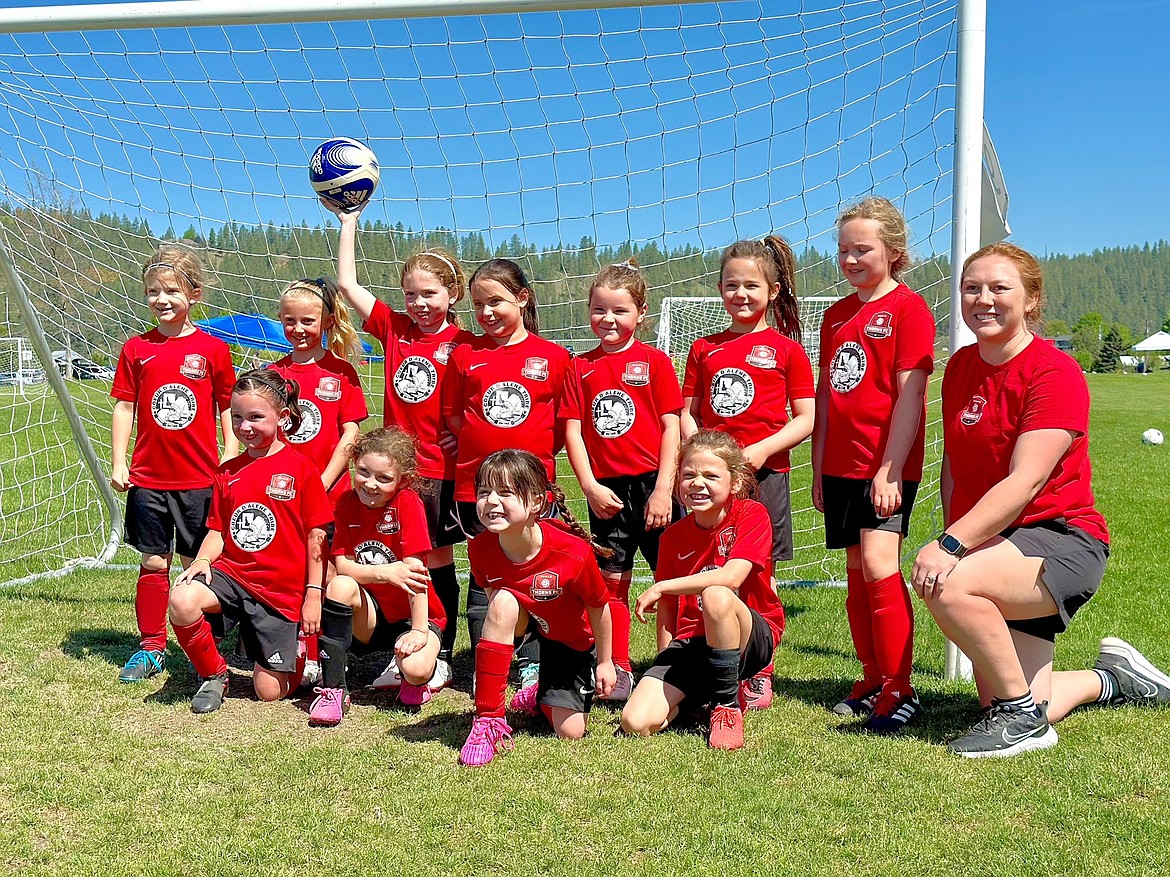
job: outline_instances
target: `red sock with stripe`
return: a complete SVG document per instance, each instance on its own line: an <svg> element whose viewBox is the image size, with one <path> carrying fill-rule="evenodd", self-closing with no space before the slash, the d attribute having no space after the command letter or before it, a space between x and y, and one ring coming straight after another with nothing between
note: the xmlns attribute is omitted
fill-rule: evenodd
<svg viewBox="0 0 1170 877"><path fill-rule="evenodd" d="M875 625L871 608L869 586L865 581L861 569L849 567L847 571L847 589L846 608L849 625L856 653L862 665L864 679L879 685L883 677L874 652L873 630Z"/></svg>
<svg viewBox="0 0 1170 877"><path fill-rule="evenodd" d="M894 689L904 693L911 691L910 681L913 647L913 611L909 593L900 571L899 572L878 581L868 583L872 616L872 634L874 654L883 677L892 684Z"/></svg>
<svg viewBox="0 0 1170 877"><path fill-rule="evenodd" d="M179 644L192 663L198 675L202 678L209 678L227 671L227 665L217 649L210 625L204 615L194 623L186 626L177 625L172 618L172 626Z"/></svg>
<svg viewBox="0 0 1170 877"><path fill-rule="evenodd" d="M169 570L150 570L141 566L136 587L135 610L137 625L140 632L142 650L165 651L167 639L166 630L170 583L169 578Z"/></svg>
<svg viewBox="0 0 1170 877"><path fill-rule="evenodd" d="M508 675L513 653L513 645L509 643L497 643L480 638L475 651L475 714L479 716L504 718L505 712L505 695Z"/></svg>

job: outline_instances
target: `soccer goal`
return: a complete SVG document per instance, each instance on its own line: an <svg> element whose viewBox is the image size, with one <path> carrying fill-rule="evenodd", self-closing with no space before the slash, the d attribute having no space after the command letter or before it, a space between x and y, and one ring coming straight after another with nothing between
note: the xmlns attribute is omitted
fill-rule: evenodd
<svg viewBox="0 0 1170 877"><path fill-rule="evenodd" d="M368 142L380 159L383 183L363 215L358 267L364 281L393 305L402 260L425 246L445 245L471 267L496 254L520 261L534 284L547 337L576 347L591 344L586 306L589 281L601 265L636 256L651 286L651 312L680 340L673 302L712 293L721 249L736 239L786 236L799 258L802 294L811 302L838 294L833 231L839 207L873 193L889 196L909 218L917 264L909 282L925 296L945 330L949 313L949 253L965 209L952 194L966 153L955 146L963 101L957 75L962 0L812 0L693 3L527 0L255 0L245 3L179 1L0 10L0 227L3 249L35 322L5 306L0 336L26 338L51 389L32 405L1 400L0 579L22 578L107 559L122 511L106 489L110 414L109 381L60 378L51 351L65 350L100 365L112 364L125 338L151 324L141 295L140 266L160 239L183 239L203 255L211 278L197 320L233 313L274 316L278 291L291 279L332 273L337 224L318 204L307 180L307 158L321 141L339 134ZM789 572L792 578L835 578L822 550L810 542Z"/></svg>

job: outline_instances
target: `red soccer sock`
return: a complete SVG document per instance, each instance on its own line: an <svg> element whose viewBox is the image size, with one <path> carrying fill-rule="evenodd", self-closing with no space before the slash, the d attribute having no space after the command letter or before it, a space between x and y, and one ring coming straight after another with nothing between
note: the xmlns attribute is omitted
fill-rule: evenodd
<svg viewBox="0 0 1170 877"><path fill-rule="evenodd" d="M165 651L167 642L166 630L169 595L169 570L149 570L144 567L140 567L136 590L135 609L137 624L140 633L142 650Z"/></svg>
<svg viewBox="0 0 1170 877"><path fill-rule="evenodd" d="M909 682L911 673L913 646L913 609L903 576L899 572L878 581L867 583L872 611L872 633L874 653L880 671L885 680L892 681L899 690L904 692L910 690Z"/></svg>
<svg viewBox="0 0 1170 877"><path fill-rule="evenodd" d="M848 584L846 608L849 625L856 653L862 665L863 679L876 683L882 681L882 674L874 652L874 621L871 607L869 585L865 582L862 572L859 568L847 568Z"/></svg>
<svg viewBox="0 0 1170 877"><path fill-rule="evenodd" d="M505 712L505 695L507 680L513 653L513 645L509 643L498 643L480 639L476 647L475 656L475 712L477 716L504 718Z"/></svg>
<svg viewBox="0 0 1170 877"><path fill-rule="evenodd" d="M631 672L629 651L631 624L631 615L628 603L630 584L628 580L607 581L610 592L609 608L611 613L612 635L612 652L614 665Z"/></svg>
<svg viewBox="0 0 1170 877"><path fill-rule="evenodd" d="M202 678L208 678L227 671L226 663L217 650L211 627L204 615L192 625L182 626L172 622L172 626L181 647L193 664L197 674Z"/></svg>

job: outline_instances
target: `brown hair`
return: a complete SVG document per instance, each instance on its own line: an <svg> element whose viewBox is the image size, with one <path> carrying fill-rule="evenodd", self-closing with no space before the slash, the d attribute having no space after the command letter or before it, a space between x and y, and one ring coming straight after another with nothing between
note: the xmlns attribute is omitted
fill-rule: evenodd
<svg viewBox="0 0 1170 877"><path fill-rule="evenodd" d="M723 271L728 261L735 259L745 259L755 263L765 278L770 288L779 282L780 292L770 303L770 313L777 329L790 338L799 342L802 338L798 301L796 295L796 259L789 245L781 236L769 235L761 241L745 240L734 243L724 251L721 258L719 283L721 288L723 277Z"/></svg>
<svg viewBox="0 0 1170 877"><path fill-rule="evenodd" d="M852 219L869 219L878 223L878 236L889 252L897 252L897 256L890 265L890 275L895 280L901 280L900 276L909 266L911 261L908 246L909 229L901 212L890 200L879 196L871 196L845 209L837 218L837 228Z"/></svg>
<svg viewBox="0 0 1170 877"><path fill-rule="evenodd" d="M541 500L543 512L549 493L553 500L553 509L568 526L573 533L590 544L596 554L603 557L611 557L614 550L597 545L590 534L580 523L568 508L564 492L558 485L549 482L544 464L532 452L516 449L504 449L488 455L480 465L475 478L475 487L477 492L482 489L509 490L529 502L537 499Z"/></svg>
<svg viewBox="0 0 1170 877"><path fill-rule="evenodd" d="M637 261L632 257L624 261L603 267L595 277L590 286L589 299L591 301L594 290L600 287L612 289L623 289L629 293L639 311L647 306L647 286Z"/></svg>
<svg viewBox="0 0 1170 877"><path fill-rule="evenodd" d="M522 269L517 263L507 259L493 259L479 266L468 281L468 289L472 288L478 280L492 280L503 285L517 300L522 292L528 293L528 301L521 311L524 328L533 335L539 335L536 295Z"/></svg>
<svg viewBox="0 0 1170 877"><path fill-rule="evenodd" d="M334 325L328 332L329 350L343 359L351 359L360 355L362 351L361 343L349 309L334 280L327 277L321 277L314 279L299 279L288 284L280 296L281 301L291 298L313 302L322 306L322 319L329 315L334 318Z"/></svg>
<svg viewBox="0 0 1170 877"><path fill-rule="evenodd" d="M1026 294L1026 325L1029 330L1036 330L1043 323L1043 310L1047 302L1043 282L1043 272L1039 261L1029 252L1009 242L998 242L983 247L970 255L963 263L963 276L974 262L985 257L1002 257L1012 262L1019 275Z"/></svg>
<svg viewBox="0 0 1170 877"><path fill-rule="evenodd" d="M242 394L257 393L268 398L278 411L288 407L290 414L289 424L284 430L286 436L294 434L299 430L303 417L299 402L300 387L296 380L284 377L273 368L258 368L244 372L239 375L233 388L233 394Z"/></svg>
<svg viewBox="0 0 1170 877"><path fill-rule="evenodd" d="M431 274L439 280L440 284L446 288L451 296L451 303L446 315L447 321L459 326L459 319L454 306L464 298L467 288L466 278L461 265L456 258L439 248L432 248L409 257L403 265L400 275L400 283L404 281L407 274L420 271Z"/></svg>
<svg viewBox="0 0 1170 877"><path fill-rule="evenodd" d="M349 458L355 465L365 454L379 454L385 456L397 466L403 487L417 488L418 480L417 442L414 436L394 426L378 428L358 436L349 449Z"/></svg>
<svg viewBox="0 0 1170 877"><path fill-rule="evenodd" d="M700 429L691 435L680 447L678 458L678 467L681 471L684 460L689 454L701 452L711 453L724 461L728 469L733 483L738 480L741 486L733 494L738 498L745 498L755 494L757 486L756 477L738 442L725 432L712 429Z"/></svg>
<svg viewBox="0 0 1170 877"><path fill-rule="evenodd" d="M188 247L175 243L163 243L149 256L143 266L142 277L144 284L151 275L168 272L186 281L190 288L189 292L204 287L204 269L202 261L196 253Z"/></svg>

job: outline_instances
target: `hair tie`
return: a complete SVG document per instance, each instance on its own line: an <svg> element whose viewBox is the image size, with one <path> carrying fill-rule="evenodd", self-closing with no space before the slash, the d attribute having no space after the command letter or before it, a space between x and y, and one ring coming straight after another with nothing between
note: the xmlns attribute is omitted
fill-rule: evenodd
<svg viewBox="0 0 1170 877"><path fill-rule="evenodd" d="M314 291L322 301L329 315L333 315L335 311L334 305L330 299L325 293L328 288L327 283L323 277L319 277L314 280L306 281L315 285L316 289Z"/></svg>
<svg viewBox="0 0 1170 877"><path fill-rule="evenodd" d="M419 257L432 257L444 263L451 271L455 282L458 282L459 276L459 272L453 262L440 253L429 251L425 251L418 254Z"/></svg>
<svg viewBox="0 0 1170 877"><path fill-rule="evenodd" d="M149 264L144 268L142 273L143 279L150 273L155 270L162 269L170 270L178 273L188 282L192 289L199 288L199 285L182 269L172 263L162 262L154 262Z"/></svg>

